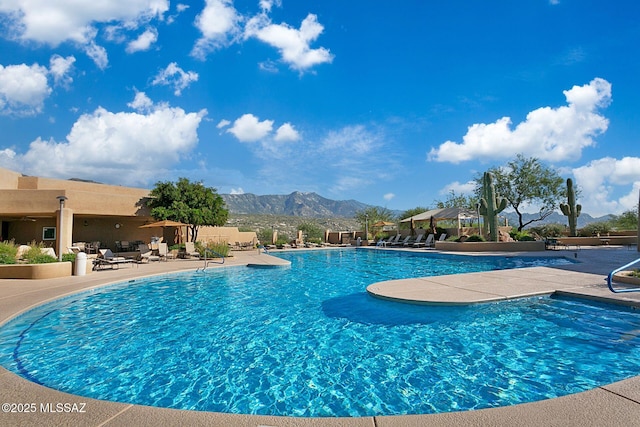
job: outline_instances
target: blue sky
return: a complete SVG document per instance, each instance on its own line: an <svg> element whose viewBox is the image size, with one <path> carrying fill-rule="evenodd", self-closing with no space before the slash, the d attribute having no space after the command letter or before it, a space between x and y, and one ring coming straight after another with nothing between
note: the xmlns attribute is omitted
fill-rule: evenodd
<svg viewBox="0 0 640 427"><path fill-rule="evenodd" d="M186 177L216 188L221 193L287 194L295 190L313 192L332 199L348 199L403 210L444 200L452 189L459 195L471 192L473 178L490 167L504 165L519 153L538 158L581 187L583 211L595 216L634 209L640 189L640 112L638 105L640 65L640 4L634 1L559 0L495 1L405 1L396 3L373 1L214 0L186 2L163 0L111 0L107 2L68 0L0 0L0 166L30 175L90 179L111 184L151 188L155 182Z"/></svg>

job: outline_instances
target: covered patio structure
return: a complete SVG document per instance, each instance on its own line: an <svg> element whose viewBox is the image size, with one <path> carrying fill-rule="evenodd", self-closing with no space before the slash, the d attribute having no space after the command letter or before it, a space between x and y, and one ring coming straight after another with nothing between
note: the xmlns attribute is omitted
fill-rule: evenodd
<svg viewBox="0 0 640 427"><path fill-rule="evenodd" d="M457 207L433 209L401 220L400 223L413 223L424 228L424 224L428 222L434 225L439 221L447 221L453 223L454 227L445 227L449 230L454 229L456 236L470 233L474 234L478 234L482 231L479 228L479 220L478 213L470 209Z"/></svg>

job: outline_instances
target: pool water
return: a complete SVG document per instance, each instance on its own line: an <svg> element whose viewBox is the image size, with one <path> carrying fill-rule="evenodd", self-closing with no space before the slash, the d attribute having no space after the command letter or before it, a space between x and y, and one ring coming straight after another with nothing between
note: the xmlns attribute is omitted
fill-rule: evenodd
<svg viewBox="0 0 640 427"><path fill-rule="evenodd" d="M277 256L291 260L292 268L258 269L239 267L169 275L123 283L75 295L35 308L0 327L0 364L19 375L48 387L88 397L139 404L193 410L308 417L389 415L445 412L503 406L566 395L637 375L640 371L640 315L636 310L601 304L586 304L577 300L541 297L467 306L417 306L375 299L364 292L367 285L380 280L567 262L560 260L398 254L392 251L348 250L281 253Z"/></svg>

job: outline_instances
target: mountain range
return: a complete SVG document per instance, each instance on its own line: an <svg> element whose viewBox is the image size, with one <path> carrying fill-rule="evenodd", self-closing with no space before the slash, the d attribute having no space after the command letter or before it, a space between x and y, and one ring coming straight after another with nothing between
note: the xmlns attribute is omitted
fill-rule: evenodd
<svg viewBox="0 0 640 427"><path fill-rule="evenodd" d="M243 214L278 215L318 218L340 217L345 218L353 217L358 211L368 208L369 205L353 200L338 201L325 198L313 192L308 193L296 191L288 195L257 195L249 193L241 194L220 194L225 202L230 213Z"/></svg>
<svg viewBox="0 0 640 427"><path fill-rule="evenodd" d="M325 198L313 192L296 192L286 195L257 195L249 193L241 194L220 194L231 214L274 215L315 218L353 218L356 213L372 206L355 200L338 201ZM595 217L583 212L578 218L578 227L582 227L590 223L609 220L612 216ZM563 224L567 223L567 218L559 212L555 212L543 221L534 222L533 226L547 223L556 223ZM518 226L518 218L515 212L505 212L500 215L508 219L508 224ZM525 222L537 215L531 214L523 214ZM391 211L396 215L400 215L403 211Z"/></svg>

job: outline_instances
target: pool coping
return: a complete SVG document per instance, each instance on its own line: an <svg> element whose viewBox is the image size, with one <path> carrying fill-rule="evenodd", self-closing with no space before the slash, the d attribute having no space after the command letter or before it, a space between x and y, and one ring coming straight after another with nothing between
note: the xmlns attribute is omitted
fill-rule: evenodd
<svg viewBox="0 0 640 427"><path fill-rule="evenodd" d="M178 410L89 399L53 390L30 382L0 367L0 403L16 403L15 409L36 409L29 413L0 413L0 425L83 425L87 426L150 425L179 425L288 426L327 426L331 425L385 427L445 425L475 426L480 425L637 425L640 414L640 376L579 393L542 401L474 411L419 415L404 415L346 418L303 418L229 414ZM602 270L608 266L601 261L608 260L620 267L626 258L639 258L638 252L620 250L614 253L615 247L600 250L582 251L579 256L583 263L564 268L529 267L523 275L514 270L507 270L428 278L426 286L445 286L449 291L468 295L470 281L483 286L497 280L507 282L498 289L490 286L475 294L486 298L485 292L493 298L517 297L521 292L506 292L509 287L517 288L518 283L541 282L545 292L558 284L563 286L552 291L565 295L631 305L640 305L640 296L611 294L603 283ZM93 273L86 276L37 280L0 280L0 325L30 308L60 297L126 280L200 268L203 261L189 260L176 260L131 268ZM217 265L209 268L250 264L286 266L288 261L252 251L238 254L221 266ZM406 279L409 284L416 280L419 285L425 285L425 278L419 279ZM573 258L573 252L553 254ZM530 255L540 256L539 252Z"/></svg>

